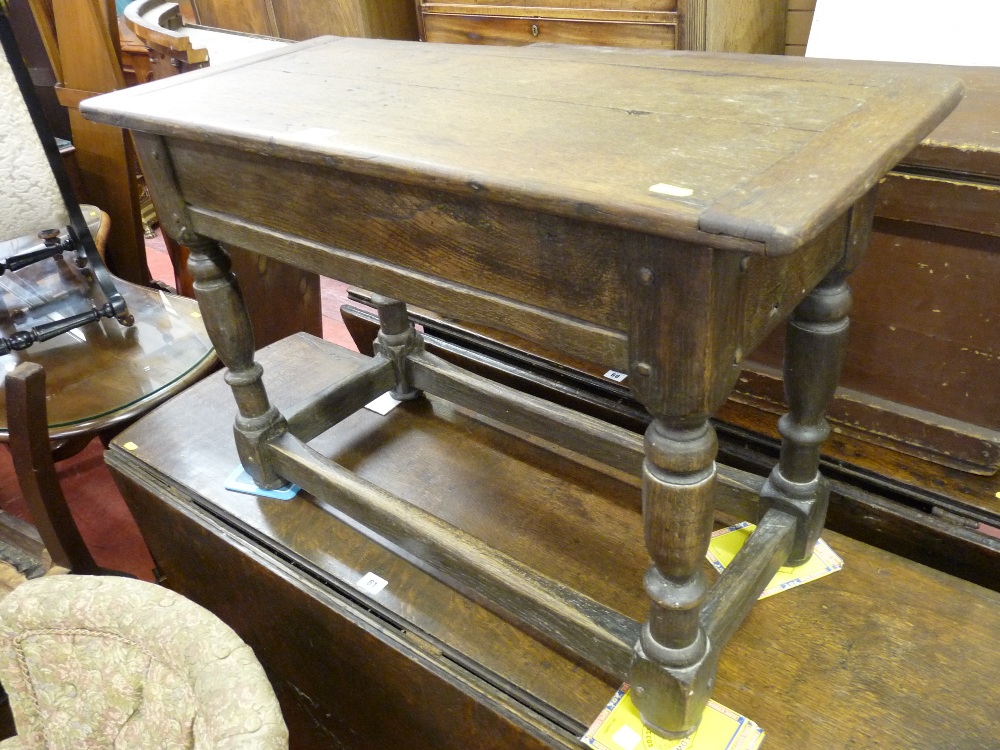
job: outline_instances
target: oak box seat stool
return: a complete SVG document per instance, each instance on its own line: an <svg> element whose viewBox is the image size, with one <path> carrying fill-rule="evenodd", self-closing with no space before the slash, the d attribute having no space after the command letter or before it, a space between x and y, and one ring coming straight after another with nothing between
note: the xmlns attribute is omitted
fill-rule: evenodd
<svg viewBox="0 0 1000 750"><path fill-rule="evenodd" d="M959 82L924 69L797 59L549 46L494 48L323 38L226 66L88 100L81 109L96 121L131 129L165 229L189 247L196 291L239 409L234 434L241 462L261 488L298 483L306 499L339 513L443 581L604 675L629 681L645 724L666 736L683 736L694 731L711 692L720 652L778 567L807 559L823 527L827 493L818 467L818 448L828 431L823 414L837 381L851 301L846 277L861 258L871 225L873 189L881 177L953 109L961 94ZM432 394L641 479L645 541L652 563L644 582L651 606L646 623L637 622L404 501L319 454L308 443L390 388L402 400ZM264 390L245 312L220 243L229 243L376 291L381 323L374 359L281 413ZM477 378L426 353L398 298L468 322L500 327L544 346L626 373L633 392L654 418L644 438ZM785 318L790 318L785 373L791 412L781 419L782 459L762 489L757 531L711 589L702 568L717 505L714 431L708 420L736 383L744 356Z"/></svg>

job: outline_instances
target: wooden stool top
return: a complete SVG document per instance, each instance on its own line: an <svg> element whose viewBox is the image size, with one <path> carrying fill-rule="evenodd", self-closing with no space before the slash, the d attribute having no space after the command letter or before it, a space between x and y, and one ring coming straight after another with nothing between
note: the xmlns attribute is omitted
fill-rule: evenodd
<svg viewBox="0 0 1000 750"><path fill-rule="evenodd" d="M778 254L794 251L855 202L928 133L960 100L960 82L927 69L776 57L718 55L540 45L515 48L406 43L377 40L322 38L262 55L246 65L223 66L89 100L80 108L88 117L113 125L331 165L352 173L431 187L544 212L725 247Z"/></svg>

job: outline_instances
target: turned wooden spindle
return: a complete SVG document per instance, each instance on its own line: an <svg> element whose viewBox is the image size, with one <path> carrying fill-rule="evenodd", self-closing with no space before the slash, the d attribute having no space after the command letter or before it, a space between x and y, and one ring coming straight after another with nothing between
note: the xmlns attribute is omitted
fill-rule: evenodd
<svg viewBox="0 0 1000 750"><path fill-rule="evenodd" d="M229 257L218 243L186 231L182 240L190 249L188 268L193 278L196 297L200 305L207 330L220 359L228 370L224 378L231 388L239 410L234 426L237 450L244 467L258 486L269 490L287 483L273 469L264 449L266 441L283 433L287 427L284 418L270 402L262 381L263 369L254 359L253 331L235 277L231 272Z"/></svg>
<svg viewBox="0 0 1000 750"><path fill-rule="evenodd" d="M669 736L685 736L696 727L709 694L713 672L708 640L699 618L708 588L702 567L713 524L717 442L715 431L704 417L670 427L665 419L656 419L647 430L645 440L646 458L641 476L645 541L653 564L645 575L644 584L651 601L650 617L642 629L631 677L637 685L633 698L646 724Z"/></svg>
<svg viewBox="0 0 1000 750"><path fill-rule="evenodd" d="M829 485L819 471L820 447L831 431L824 415L836 389L846 348L851 298L846 271L838 270L827 277L797 306L787 325L785 356L783 370L785 394L790 411L779 419L779 431L782 436L780 459L772 471L762 491L761 515L769 508L777 508L796 517L798 522L795 540L788 565L796 565L808 560L822 531L829 499Z"/></svg>

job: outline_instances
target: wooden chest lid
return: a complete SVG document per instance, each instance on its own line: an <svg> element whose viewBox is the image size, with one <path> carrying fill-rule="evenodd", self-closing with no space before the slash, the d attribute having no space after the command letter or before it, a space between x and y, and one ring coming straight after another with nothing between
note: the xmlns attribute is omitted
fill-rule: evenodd
<svg viewBox="0 0 1000 750"><path fill-rule="evenodd" d="M961 79L965 87L965 96L953 113L912 152L901 160L904 166L940 170L951 174L1000 179L1000 67L951 67L937 66L938 71Z"/></svg>
<svg viewBox="0 0 1000 750"><path fill-rule="evenodd" d="M962 96L958 79L932 70L778 57L727 55L542 45L519 48L464 46L325 37L272 52L237 65L214 68L87 100L80 108L91 119L123 127L245 149L274 156L324 164L350 172L439 189L639 231L769 254L790 253L813 237L867 191L951 111Z"/></svg>

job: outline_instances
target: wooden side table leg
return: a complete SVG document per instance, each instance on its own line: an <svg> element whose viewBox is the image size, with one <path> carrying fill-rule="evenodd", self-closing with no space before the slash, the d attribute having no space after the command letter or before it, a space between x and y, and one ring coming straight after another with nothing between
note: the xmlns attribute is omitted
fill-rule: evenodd
<svg viewBox="0 0 1000 750"><path fill-rule="evenodd" d="M405 303L380 295L372 295L372 304L377 308L380 326L374 346L376 352L383 355L393 363L396 377L396 385L391 395L398 401L413 400L422 395L422 391L412 386L406 365L406 359L411 352L423 350L423 339L416 331L408 316Z"/></svg>
<svg viewBox="0 0 1000 750"><path fill-rule="evenodd" d="M164 230L175 240L189 249L188 267L207 330L220 359L228 370L224 378L232 389L239 411L234 427L236 446L242 464L258 486L271 490L286 483L274 470L266 450L267 441L284 433L288 427L284 418L270 403L262 381L262 368L254 360L254 341L250 319L241 297L228 255L216 242L193 231L191 217L178 185L167 147L163 137L134 132L133 139Z"/></svg>
<svg viewBox="0 0 1000 750"><path fill-rule="evenodd" d="M645 725L662 735L679 739L695 731L713 688L720 647L709 639L702 617L708 591L704 572L705 558L712 531L715 501L717 438L708 418L725 400L739 375L740 348L734 301L742 299L745 276L739 254L694 252L684 243L663 242L637 248L630 266L629 377L633 393L654 418L645 435L642 496L645 541L652 563L643 583L651 602L650 616L635 647L629 678L633 699Z"/></svg>
<svg viewBox="0 0 1000 750"><path fill-rule="evenodd" d="M234 427L237 449L242 464L258 486L270 490L286 483L274 470L265 450L266 441L285 432L285 419L269 401L262 379L263 369L254 359L254 343L250 320L242 300L235 277L231 272L228 254L215 242L188 232L183 241L190 249L188 268L194 280L194 290L202 312L207 330L221 360L228 370L224 378L232 389L239 410Z"/></svg>
<svg viewBox="0 0 1000 750"><path fill-rule="evenodd" d="M699 619L707 590L703 566L713 525L717 443L715 431L705 416L686 422L673 423L657 418L646 431L642 494L645 541L653 563L643 581L652 603L649 619L642 629L632 667L633 699L646 725L668 737L683 737L695 730L712 689L718 655L713 650Z"/></svg>
<svg viewBox="0 0 1000 750"><path fill-rule="evenodd" d="M788 565L800 564L810 557L824 525L829 496L829 485L819 471L820 447L831 431L824 415L836 388L845 352L849 324L848 313L852 301L845 272L840 270L831 274L798 305L787 325L784 379L786 398L790 411L778 420L782 443L779 463L773 469L762 490L761 514L770 508L777 508L795 517L797 521L795 540Z"/></svg>

